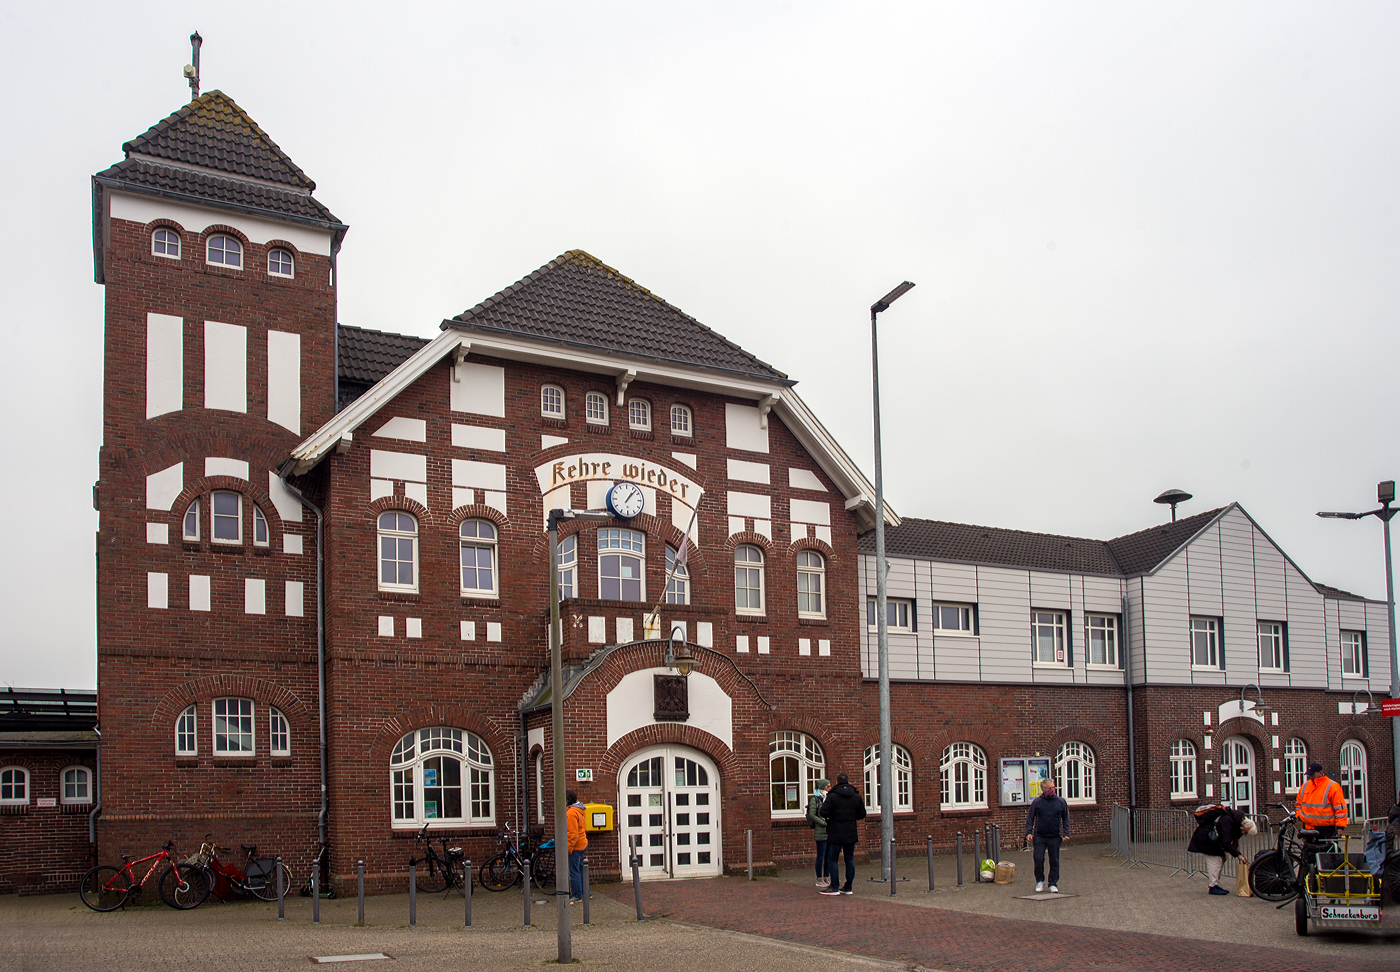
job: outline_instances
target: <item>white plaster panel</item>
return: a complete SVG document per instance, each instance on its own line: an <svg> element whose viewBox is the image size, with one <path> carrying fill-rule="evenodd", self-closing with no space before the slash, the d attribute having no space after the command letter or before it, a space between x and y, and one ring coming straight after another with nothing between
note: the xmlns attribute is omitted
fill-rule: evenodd
<svg viewBox="0 0 1400 972"><path fill-rule="evenodd" d="M147 319L146 394L146 419L181 410L183 406L183 318L148 312Z"/></svg>
<svg viewBox="0 0 1400 972"><path fill-rule="evenodd" d="M284 553L290 555L301 555L303 552L303 540L302 536L288 532L284 532Z"/></svg>
<svg viewBox="0 0 1400 972"><path fill-rule="evenodd" d="M148 543L157 544L168 544L168 524L162 523L146 523L146 538Z"/></svg>
<svg viewBox="0 0 1400 972"><path fill-rule="evenodd" d="M329 232L286 222L268 220L220 209L214 210L144 195L109 191L111 217L144 224L159 218L170 219L192 233L199 233L215 223L231 226L244 234L252 241L261 245L275 239L289 242L301 252L330 256L331 236Z"/></svg>
<svg viewBox="0 0 1400 972"><path fill-rule="evenodd" d="M825 525L830 526L830 503L793 499L790 502L790 520L797 522Z"/></svg>
<svg viewBox="0 0 1400 972"><path fill-rule="evenodd" d="M544 434L541 437L541 451L557 446L568 443L568 438L559 436Z"/></svg>
<svg viewBox="0 0 1400 972"><path fill-rule="evenodd" d="M696 627L696 643L703 647L713 647L713 622L697 622Z"/></svg>
<svg viewBox="0 0 1400 972"><path fill-rule="evenodd" d="M381 637L388 637L392 638L394 635L394 618L391 616L378 616L378 635Z"/></svg>
<svg viewBox="0 0 1400 972"><path fill-rule="evenodd" d="M728 480L757 483L766 485L770 485L770 468L769 464L732 459L727 459L727 466Z"/></svg>
<svg viewBox="0 0 1400 972"><path fill-rule="evenodd" d="M756 519L754 522L754 532L764 536L771 540L772 538L772 524L770 520Z"/></svg>
<svg viewBox="0 0 1400 972"><path fill-rule="evenodd" d="M803 489L823 492L827 491L825 487L814 473L808 470L795 468L789 468L788 472L789 478L789 487L797 489Z"/></svg>
<svg viewBox="0 0 1400 972"><path fill-rule="evenodd" d="M790 523L791 537L792 543L808 538L808 525L804 523Z"/></svg>
<svg viewBox="0 0 1400 972"><path fill-rule="evenodd" d="M371 434L375 436L417 442L426 442L426 420L395 416ZM454 433L454 445L456 445Z"/></svg>
<svg viewBox="0 0 1400 972"><path fill-rule="evenodd" d="M506 438L504 429L459 424L454 423L451 429L453 447L502 452L506 452Z"/></svg>
<svg viewBox="0 0 1400 972"><path fill-rule="evenodd" d="M642 616L643 639L657 640L661 638L661 620L658 616L655 620L655 624L651 623L652 615L648 613Z"/></svg>
<svg viewBox="0 0 1400 972"><path fill-rule="evenodd" d="M427 492L427 487L425 483L405 482L405 496L409 499L413 500L425 507L428 507Z"/></svg>
<svg viewBox="0 0 1400 972"><path fill-rule="evenodd" d="M668 638L678 629L684 640L689 641L688 632L688 622L679 620L670 620L666 626Z"/></svg>
<svg viewBox="0 0 1400 972"><path fill-rule="evenodd" d="M264 579L254 578L245 578L245 614L266 614L266 585Z"/></svg>
<svg viewBox="0 0 1400 972"><path fill-rule="evenodd" d="M183 490L183 463L178 463L172 466L146 477L146 508L170 511L175 500Z"/></svg>
<svg viewBox="0 0 1400 972"><path fill-rule="evenodd" d="M489 642L501 642L502 638L502 625L498 622L488 622L486 625L486 640Z"/></svg>
<svg viewBox="0 0 1400 972"><path fill-rule="evenodd" d="M508 515L506 506L507 498L507 494L502 491L484 491L483 504L497 510L504 515Z"/></svg>
<svg viewBox="0 0 1400 972"><path fill-rule="evenodd" d="M204 340L205 361L204 408L247 413L247 328L206 320Z"/></svg>
<svg viewBox="0 0 1400 972"><path fill-rule="evenodd" d="M422 455L379 450L371 450L370 475L374 478L403 481L426 482L426 456ZM473 485L462 483L454 483L454 485Z"/></svg>
<svg viewBox="0 0 1400 972"><path fill-rule="evenodd" d="M475 491L471 489L463 489L455 486L452 490L452 500L454 509L459 507L472 505L476 503Z"/></svg>
<svg viewBox="0 0 1400 972"><path fill-rule="evenodd" d="M227 476L244 480L249 480L249 462L223 457L206 457L204 473L205 477L218 476Z"/></svg>
<svg viewBox="0 0 1400 972"><path fill-rule="evenodd" d="M699 542L699 525L697 511L687 506L673 496L671 504L671 521L674 527L684 534L688 532L690 542L698 546Z"/></svg>
<svg viewBox="0 0 1400 972"><path fill-rule="evenodd" d="M819 656L831 656L831 643L829 639L819 639L818 646L818 652Z"/></svg>
<svg viewBox="0 0 1400 972"><path fill-rule="evenodd" d="M606 496L616 483L606 480L591 480L586 483L587 510L606 510Z"/></svg>
<svg viewBox="0 0 1400 972"><path fill-rule="evenodd" d="M607 639L607 617L595 616L588 617L588 639L591 644L605 644Z"/></svg>
<svg viewBox="0 0 1400 972"><path fill-rule="evenodd" d="M299 334L275 330L268 330L268 375L267 402L268 420L284 427L297 434L301 434L301 351Z"/></svg>
<svg viewBox="0 0 1400 972"><path fill-rule="evenodd" d="M190 575L188 597L190 611L211 611L211 578L206 575Z"/></svg>
<svg viewBox="0 0 1400 972"><path fill-rule="evenodd" d="M738 517L730 516L728 519L728 532L730 536L739 533L744 532L746 528L744 517Z"/></svg>
<svg viewBox="0 0 1400 972"><path fill-rule="evenodd" d="M727 446L732 449L765 453L769 452L768 430L760 425L761 419L760 410L756 407L726 403L725 409Z"/></svg>
<svg viewBox="0 0 1400 972"><path fill-rule="evenodd" d="M168 573L147 572L148 608L157 609L168 609Z"/></svg>
<svg viewBox="0 0 1400 972"><path fill-rule="evenodd" d="M543 727L536 727L528 730L527 735L527 752L533 751L535 747L543 748L545 741L545 732Z"/></svg>
<svg viewBox="0 0 1400 972"><path fill-rule="evenodd" d="M421 639L422 635L422 623L421 618L414 618L410 617L405 619L406 637L412 639Z"/></svg>
<svg viewBox="0 0 1400 972"><path fill-rule="evenodd" d="M506 490L506 466L502 464L480 462L471 460L452 459L453 486L502 491Z"/></svg>
<svg viewBox="0 0 1400 972"><path fill-rule="evenodd" d="M570 487L566 485L546 493L543 498L542 507L542 529L548 529L548 516L551 510L557 509L564 510L571 509L572 501Z"/></svg>
<svg viewBox="0 0 1400 972"><path fill-rule="evenodd" d="M750 649L750 641L749 636L741 636L736 636L736 652L741 653L749 653Z"/></svg>
<svg viewBox="0 0 1400 972"><path fill-rule="evenodd" d="M645 486L638 486L644 497L643 513L652 516L656 516L656 499L657 493L655 487Z"/></svg>
<svg viewBox="0 0 1400 972"><path fill-rule="evenodd" d="M283 521L296 522L302 522L303 512L303 506L298 497L286 488L278 474L269 470L269 485L268 490L279 516Z"/></svg>
<svg viewBox="0 0 1400 972"><path fill-rule="evenodd" d="M762 654L770 654L770 640L769 636L757 636L757 653Z"/></svg>
<svg viewBox="0 0 1400 972"><path fill-rule="evenodd" d="M832 539L831 528L828 526L818 525L813 528L816 539L820 540L830 546L832 545Z"/></svg>
<svg viewBox="0 0 1400 972"><path fill-rule="evenodd" d="M805 638L800 638L798 641L798 652L799 656L811 656L811 639Z"/></svg>
<svg viewBox="0 0 1400 972"><path fill-rule="evenodd" d="M393 480L371 479L370 485L371 501L384 497L392 496L394 492Z"/></svg>
<svg viewBox="0 0 1400 972"><path fill-rule="evenodd" d="M454 366L455 373L449 376L451 410L500 417L505 416L504 389L504 369L498 366L485 365L466 360Z"/></svg>
<svg viewBox="0 0 1400 972"><path fill-rule="evenodd" d="M299 581L285 581L284 612L287 617L304 617L304 583Z"/></svg>
<svg viewBox="0 0 1400 972"><path fill-rule="evenodd" d="M609 747L629 733L654 724L654 675L670 673L667 668L657 667L630 672L607 694L607 736ZM733 724L732 701L714 679L697 671L688 676L688 693L690 716L686 725L710 734L732 749L733 743Z"/></svg>
<svg viewBox="0 0 1400 972"><path fill-rule="evenodd" d="M697 455L692 453L676 452L672 452L672 457L693 469L697 469Z"/></svg>
<svg viewBox="0 0 1400 972"><path fill-rule="evenodd" d="M727 495L728 505L727 514L732 517L747 517L767 519L771 519L771 501L769 496L744 492L729 491Z"/></svg>
<svg viewBox="0 0 1400 972"><path fill-rule="evenodd" d="M616 641L617 644L624 644L634 641L634 620L630 617L620 617L615 619L616 632L617 636Z"/></svg>
<svg viewBox="0 0 1400 972"><path fill-rule="evenodd" d="M467 640L471 641L476 639L476 624L472 621L463 621L460 623L461 633L461 640Z"/></svg>

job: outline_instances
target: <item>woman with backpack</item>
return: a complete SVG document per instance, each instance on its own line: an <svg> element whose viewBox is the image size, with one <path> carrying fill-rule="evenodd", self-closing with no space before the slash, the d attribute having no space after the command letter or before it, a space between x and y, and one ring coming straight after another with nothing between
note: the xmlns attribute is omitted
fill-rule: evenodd
<svg viewBox="0 0 1400 972"><path fill-rule="evenodd" d="M823 778L817 780L806 810L806 817L809 824L813 829L816 849L815 869L817 878L816 887L827 887L829 883L826 857L827 851L827 820L820 816L819 812L832 785L829 780Z"/></svg>
<svg viewBox="0 0 1400 972"><path fill-rule="evenodd" d="M1256 834L1258 830L1253 820L1249 819L1243 810L1227 808L1218 804L1197 809L1196 815L1199 824L1188 845L1187 851L1203 855L1206 859L1207 875L1209 879L1208 893L1212 895L1228 895L1228 891L1218 885L1227 854L1234 857L1242 864L1248 864L1238 847L1240 836Z"/></svg>

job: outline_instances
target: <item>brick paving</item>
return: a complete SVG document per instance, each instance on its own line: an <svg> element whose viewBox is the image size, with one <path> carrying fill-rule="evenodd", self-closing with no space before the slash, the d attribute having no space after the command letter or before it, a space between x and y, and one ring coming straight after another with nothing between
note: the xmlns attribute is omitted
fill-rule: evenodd
<svg viewBox="0 0 1400 972"><path fill-rule="evenodd" d="M751 883L739 878L647 883L643 900L647 913L690 923L852 953L932 969L961 970L1036 970L1040 972L1114 972L1118 970L1181 972L1186 970L1249 969L1253 972L1315 972L1331 962L1314 954L1291 950L965 913L937 908L917 907L860 896L823 897L813 888L768 878ZM1344 966L1351 972L1394 972L1400 965L1400 949L1382 948L1386 955L1348 956ZM631 901L631 885L610 885L598 889L619 901Z"/></svg>

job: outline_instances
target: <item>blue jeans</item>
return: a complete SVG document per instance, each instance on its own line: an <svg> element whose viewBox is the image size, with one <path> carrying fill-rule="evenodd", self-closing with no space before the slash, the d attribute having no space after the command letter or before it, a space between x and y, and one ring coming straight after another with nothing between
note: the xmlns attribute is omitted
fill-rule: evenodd
<svg viewBox="0 0 1400 972"><path fill-rule="evenodd" d="M582 898L583 894L582 881L582 873L583 861L586 850L568 852L569 884L571 897L577 900Z"/></svg>
<svg viewBox="0 0 1400 972"><path fill-rule="evenodd" d="M827 863L828 873L831 879L831 889L835 890L840 889L839 884L840 859L843 849L845 853L846 877L844 890L851 890L855 873L854 856L855 842L843 844L828 841L827 847L828 853Z"/></svg>
<svg viewBox="0 0 1400 972"><path fill-rule="evenodd" d="M816 849L815 872L818 879L826 877L828 873L827 868L827 851L828 841L824 840L815 840Z"/></svg>

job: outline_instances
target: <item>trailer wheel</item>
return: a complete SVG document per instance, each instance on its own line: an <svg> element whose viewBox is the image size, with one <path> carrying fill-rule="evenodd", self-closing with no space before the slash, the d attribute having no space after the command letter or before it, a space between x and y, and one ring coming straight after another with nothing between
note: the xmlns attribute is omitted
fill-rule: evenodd
<svg viewBox="0 0 1400 972"><path fill-rule="evenodd" d="M1303 897L1301 894L1295 901L1295 928L1297 935L1305 937L1309 935L1309 922L1307 908Z"/></svg>

